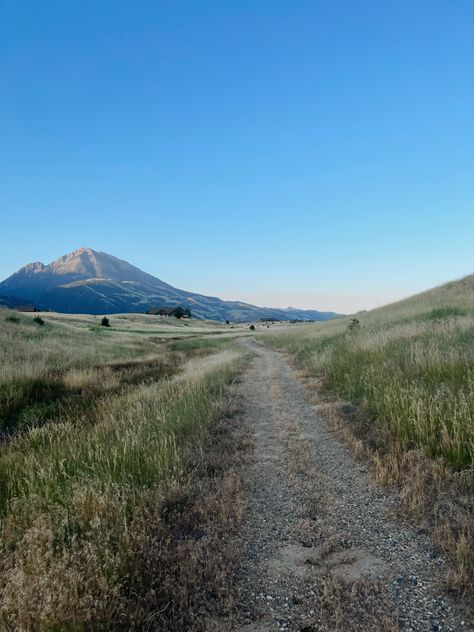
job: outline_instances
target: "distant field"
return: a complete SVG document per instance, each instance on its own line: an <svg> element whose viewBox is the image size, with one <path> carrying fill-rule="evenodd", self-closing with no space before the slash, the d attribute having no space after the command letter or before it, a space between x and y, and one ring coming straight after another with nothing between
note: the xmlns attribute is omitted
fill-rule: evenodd
<svg viewBox="0 0 474 632"><path fill-rule="evenodd" d="M194 616L192 607L182 605L198 598L199 590L219 590L222 572L218 555L209 558L211 548L182 551L173 531L204 526L212 537L219 538L228 520L236 524L239 507L224 461L233 449L213 447L222 454L220 468L208 479L208 468L206 446L217 422L232 409L228 386L244 365L245 357L224 334L229 330L214 324L133 315L110 317L111 328L101 327L99 318L41 313L44 324L35 321L35 315L0 309L0 430L2 441L0 448L0 630L69 631L92 629L144 629L157 616L154 629L177 629L184 624L181 617ZM207 525L206 502L215 503L218 494L227 499L211 510L212 525ZM163 614L159 605L171 601L176 605ZM188 577L174 577L176 562ZM172 511L172 523L166 523L166 511ZM175 544L163 546L172 533ZM189 527L186 521L195 512L194 523ZM201 578L207 564L208 582ZM221 429L219 442L228 441Z"/></svg>
<svg viewBox="0 0 474 632"><path fill-rule="evenodd" d="M315 378L319 401L333 401L332 418L357 449L373 461L378 481L400 485L407 513L433 529L441 545L456 562L449 587L464 590L471 586L474 575L474 557L472 547L472 507L466 500L473 494L474 424L474 275L465 278L386 307L321 324L300 326L295 330L262 337L265 344L291 352L308 376ZM338 398L357 405L355 413L341 417Z"/></svg>
<svg viewBox="0 0 474 632"><path fill-rule="evenodd" d="M40 425L64 399L77 399L77 395L118 388L131 380L135 382L172 371L167 353L166 341L176 338L196 338L247 332L248 327L236 325L232 330L227 326L205 321L194 321L135 314L109 316L111 328L100 326L101 317L95 316L42 313L43 326L35 322L35 314L26 314L0 308L0 352L2 359L0 367L0 433L23 426ZM137 365L131 370L133 361Z"/></svg>

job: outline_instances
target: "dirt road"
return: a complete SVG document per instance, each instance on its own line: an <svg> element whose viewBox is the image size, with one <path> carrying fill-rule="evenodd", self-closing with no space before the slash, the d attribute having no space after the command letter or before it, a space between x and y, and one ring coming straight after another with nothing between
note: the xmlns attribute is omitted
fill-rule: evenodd
<svg viewBox="0 0 474 632"><path fill-rule="evenodd" d="M260 631L373 630L456 631L471 629L437 584L444 562L438 555L426 534L397 520L394 513L397 500L372 484L363 465L354 461L346 448L329 430L318 415L317 408L308 402L304 385L290 366L285 355L260 346L252 339L242 339L242 346L256 354L252 366L243 377L240 387L247 419L252 429L255 456L245 474L250 508L238 542L244 548L244 562L239 572L238 585L241 618L235 630Z"/></svg>

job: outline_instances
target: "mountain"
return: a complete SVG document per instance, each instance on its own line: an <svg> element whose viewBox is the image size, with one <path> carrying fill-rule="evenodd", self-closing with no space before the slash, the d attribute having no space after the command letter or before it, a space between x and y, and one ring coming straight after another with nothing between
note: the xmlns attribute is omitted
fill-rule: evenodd
<svg viewBox="0 0 474 632"><path fill-rule="evenodd" d="M0 297L14 296L24 301L36 304L40 308L66 313L108 314L146 311L152 307L171 306L189 307L194 317L218 320L247 321L269 318L280 320L300 319L305 320L326 320L338 315L332 312L322 312L311 310L263 308L241 302L227 301L178 289L114 256L87 248L81 248L56 260L48 265L38 262L28 264L0 284Z"/></svg>

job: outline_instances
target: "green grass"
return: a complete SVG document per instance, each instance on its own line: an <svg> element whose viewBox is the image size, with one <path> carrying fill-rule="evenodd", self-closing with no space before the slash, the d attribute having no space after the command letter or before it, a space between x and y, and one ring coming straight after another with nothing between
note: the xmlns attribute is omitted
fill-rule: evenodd
<svg viewBox="0 0 474 632"><path fill-rule="evenodd" d="M71 369L64 373L59 372L36 379L28 378L14 380L0 386L0 430L4 436L10 436L14 433L43 425L66 414L70 417L85 414L87 410L97 405L97 400L107 394L117 393L129 386L158 380L172 375L179 370L180 359L177 355L162 351L160 355L141 361L116 362L105 365L77 370Z"/></svg>
<svg viewBox="0 0 474 632"><path fill-rule="evenodd" d="M189 354L199 354L201 351L206 353L217 350L221 350L225 348L229 348L231 345L229 337L220 337L218 338L196 338L188 340L180 340L169 343L167 348L171 351L176 352L183 351Z"/></svg>
<svg viewBox="0 0 474 632"><path fill-rule="evenodd" d="M22 499L26 499L29 508L32 499L46 505L50 502L64 503L72 488L78 484L90 484L104 488L111 484L142 486L148 487L162 480L180 473L180 449L183 444L194 441L215 417L216 406L223 394L223 389L239 368L239 362L229 362L210 372L195 376L179 376L174 379L137 387L118 396L103 397L96 405L94 425L87 419L82 422L65 420L61 423L34 430L12 441L2 452L0 463L1 501L5 510L14 499L16 508Z"/></svg>
<svg viewBox="0 0 474 632"><path fill-rule="evenodd" d="M374 423L390 431L397 440L407 447L422 447L430 457L441 457L457 470L473 465L474 448L474 276L459 281L390 306L357 315L360 325L355 329L349 330L349 318L301 328L294 332L261 337L266 343L293 352L311 375L323 376L328 389L341 397L361 405Z"/></svg>
<svg viewBox="0 0 474 632"><path fill-rule="evenodd" d="M124 618L133 616L129 610L147 602L155 574L167 578L167 570L160 566L150 578L144 566L154 554L158 564L167 543L158 544L162 527L161 508L165 497L179 488L192 473L199 450L227 405L226 387L242 366L235 356L228 355L217 369L189 376L180 376L164 383L138 387L120 397L102 400L94 425L65 422L35 430L16 439L4 449L0 462L0 474L3 522L0 569L0 610L5 620L16 629L33 629L39 632L55 630L119 629Z"/></svg>
<svg viewBox="0 0 474 632"><path fill-rule="evenodd" d="M112 328L100 327L98 317L43 314L44 325L40 326L34 321L34 315L22 314L8 310L0 310L0 404L0 433L8 434L31 425L42 425L66 402L70 403L79 398L90 400L91 391L108 391L119 388L133 377L122 370L119 376L116 370L120 363L139 360L142 367L133 372L136 383L141 371L143 380L152 378L154 373L163 375L171 372L173 359L167 358L164 352L163 341L156 338L157 333L170 337L185 334L191 336L214 333L215 328L203 323L198 323L185 329L179 322L166 324L162 329L156 329L156 318L144 315L131 315L111 317ZM124 327L116 327L115 323L122 323Z"/></svg>
<svg viewBox="0 0 474 632"><path fill-rule="evenodd" d="M154 554L158 561L165 543L157 545L164 531L160 512L166 496L182 488L199 463L202 447L229 404L227 387L243 366L244 358L224 339L198 339L157 343L150 327L149 336L134 336L133 331L90 332L91 318L45 318L45 326L38 326L25 315L0 314L0 345L6 361L0 372L0 399L4 421L24 430L0 445L0 629L22 629L43 632L100 629L119 629L124 619L149 606L152 579L158 572L166 579L168 570L160 568L148 576L143 566ZM142 326L143 318L128 321L131 328Z"/></svg>
<svg viewBox="0 0 474 632"><path fill-rule="evenodd" d="M112 336L115 332L119 332L131 334L152 335L175 336L177 335L182 336L187 336L200 335L189 331L182 331L176 332L175 330L165 329L158 330L156 329L133 329L116 327L112 327L106 330ZM103 328L100 326L92 328L94 331L98 331Z"/></svg>

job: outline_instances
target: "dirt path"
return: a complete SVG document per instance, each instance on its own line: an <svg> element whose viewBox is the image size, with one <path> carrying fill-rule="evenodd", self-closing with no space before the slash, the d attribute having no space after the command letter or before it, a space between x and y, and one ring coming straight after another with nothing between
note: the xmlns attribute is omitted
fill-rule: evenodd
<svg viewBox="0 0 474 632"><path fill-rule="evenodd" d="M243 378L241 388L247 418L253 430L254 458L245 475L249 498L249 512L238 541L244 550L244 560L238 579L241 619L235 630L262 631L370 630L457 631L471 629L436 585L443 563L424 533L396 521L391 510L396 501L371 484L365 468L354 461L344 446L332 435L307 399L304 387L282 354L259 346L251 339L242 339L241 345L257 355Z"/></svg>

